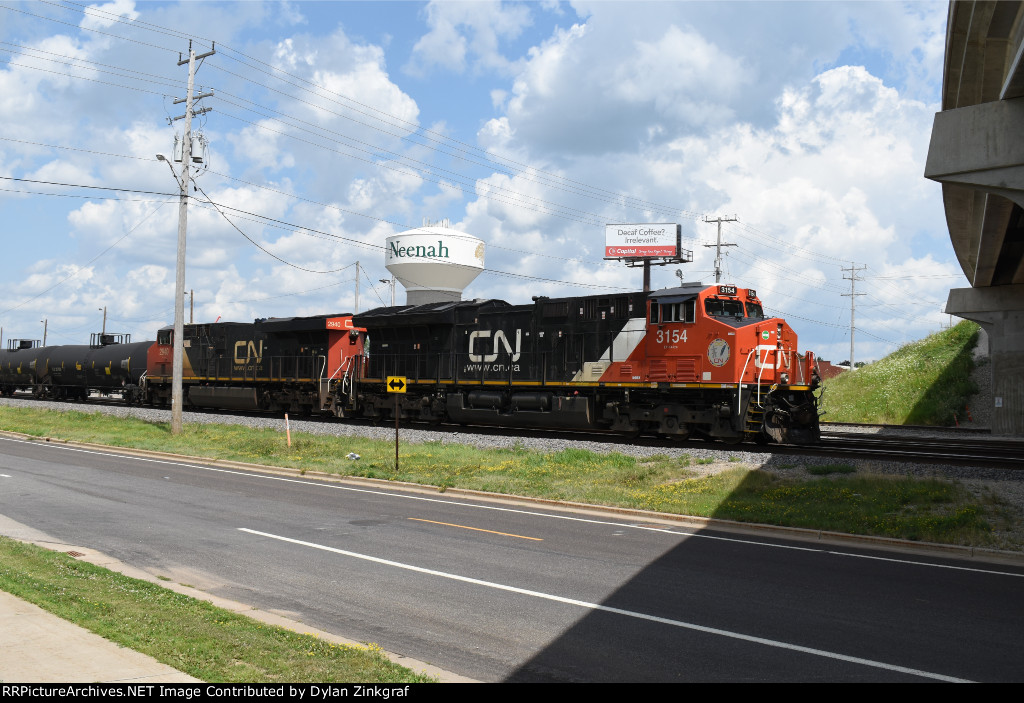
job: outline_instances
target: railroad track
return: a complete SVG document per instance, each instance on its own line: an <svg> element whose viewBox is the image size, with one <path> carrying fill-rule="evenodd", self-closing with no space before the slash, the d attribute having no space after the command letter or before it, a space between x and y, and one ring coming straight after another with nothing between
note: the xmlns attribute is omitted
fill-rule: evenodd
<svg viewBox="0 0 1024 703"><path fill-rule="evenodd" d="M958 436L920 436L909 434L871 434L822 431L822 444L813 448L795 448L799 454L805 449L810 453L819 453L823 449L833 456L847 456L854 458L883 459L893 461L946 464L984 468L1024 469L1024 440L1000 440Z"/></svg>

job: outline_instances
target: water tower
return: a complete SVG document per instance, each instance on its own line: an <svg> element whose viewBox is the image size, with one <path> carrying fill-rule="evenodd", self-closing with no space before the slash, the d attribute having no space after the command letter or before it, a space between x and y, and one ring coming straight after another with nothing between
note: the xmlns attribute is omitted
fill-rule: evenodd
<svg viewBox="0 0 1024 703"><path fill-rule="evenodd" d="M406 289L408 305L419 305L433 302L458 301L462 299L462 291L477 277L484 267L484 244L483 240L451 228L448 219L434 224L426 222L423 227L409 230L386 239L385 266Z"/></svg>

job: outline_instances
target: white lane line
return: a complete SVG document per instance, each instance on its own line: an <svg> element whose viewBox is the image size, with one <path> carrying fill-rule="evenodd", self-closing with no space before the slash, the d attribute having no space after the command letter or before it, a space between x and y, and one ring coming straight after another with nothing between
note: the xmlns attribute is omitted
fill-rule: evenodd
<svg viewBox="0 0 1024 703"><path fill-rule="evenodd" d="M947 682L966 683L971 681L954 677L842 654L695 624L570 598L430 569L336 548L245 528L237 528L242 532L351 557L384 565L425 574L580 607L590 610L606 612L690 630L841 661L901 673Z"/></svg>
<svg viewBox="0 0 1024 703"><path fill-rule="evenodd" d="M904 559L849 553L831 549L784 544L673 529L669 529L550 513L407 494L402 492L363 488L325 483L310 479L299 479L164 460L75 448L64 445L50 444L0 437L1 440L88 454L121 458L252 478L298 484L310 487L332 489L409 500L457 506L474 509L504 512L552 519L623 528L669 535L742 544L769 548L889 562L914 566L963 571L992 575L1024 578L1024 573L1019 573L973 567L960 566Z"/></svg>
<svg viewBox="0 0 1024 703"><path fill-rule="evenodd" d="M0 474L0 477L5 478L11 478L12 476L4 474Z"/></svg>

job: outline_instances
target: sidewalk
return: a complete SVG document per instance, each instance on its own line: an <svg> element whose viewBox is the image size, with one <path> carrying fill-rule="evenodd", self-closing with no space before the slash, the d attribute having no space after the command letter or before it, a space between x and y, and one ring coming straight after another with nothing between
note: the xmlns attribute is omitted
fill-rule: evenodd
<svg viewBox="0 0 1024 703"><path fill-rule="evenodd" d="M200 681L148 656L120 646L8 593L0 591L0 681L7 683L166 683L187 683Z"/></svg>

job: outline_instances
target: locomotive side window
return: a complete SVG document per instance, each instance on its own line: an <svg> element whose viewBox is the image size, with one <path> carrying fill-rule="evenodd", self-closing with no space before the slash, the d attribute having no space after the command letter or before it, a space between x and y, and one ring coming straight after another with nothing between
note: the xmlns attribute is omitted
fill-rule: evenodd
<svg viewBox="0 0 1024 703"><path fill-rule="evenodd" d="M740 318L744 317L743 302L736 300L728 300L707 298L705 301L705 311L708 315L722 317L736 317Z"/></svg>
<svg viewBox="0 0 1024 703"><path fill-rule="evenodd" d="M158 333L158 338L157 343L161 345L168 345L172 344L172 330L159 330Z"/></svg>
<svg viewBox="0 0 1024 703"><path fill-rule="evenodd" d="M665 322L693 322L695 313L695 301L691 300L680 303L675 303L663 305L663 317Z"/></svg>
<svg viewBox="0 0 1024 703"><path fill-rule="evenodd" d="M666 303L664 304L652 303L651 308L651 323L681 322L688 323L693 323L695 320L695 300L692 299L678 303Z"/></svg>
<svg viewBox="0 0 1024 703"><path fill-rule="evenodd" d="M755 303L747 302L746 305L747 317L754 318L764 319L765 316L761 305Z"/></svg>

